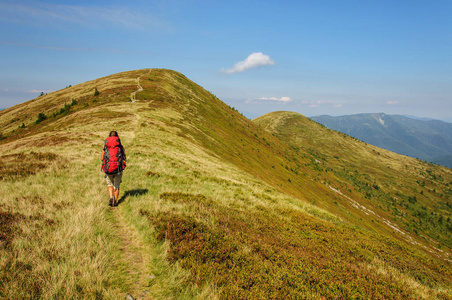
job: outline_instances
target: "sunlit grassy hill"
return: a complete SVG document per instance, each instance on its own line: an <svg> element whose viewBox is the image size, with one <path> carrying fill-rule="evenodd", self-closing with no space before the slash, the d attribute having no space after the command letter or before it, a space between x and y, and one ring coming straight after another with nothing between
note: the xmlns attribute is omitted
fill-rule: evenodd
<svg viewBox="0 0 452 300"><path fill-rule="evenodd" d="M388 227L400 238L423 243L425 247L433 246L450 253L452 248L452 224L450 218L452 213L451 188L452 183L451 170L442 166L431 164L404 156L369 145L344 134L331 130L297 113L289 112L274 112L253 120L258 124L296 149L301 153L310 153L319 165L319 177L327 177L330 172L334 180L327 183L338 193L343 195L339 199L349 199L348 203L364 213L360 219L364 217L368 221L394 225ZM328 209L334 213L343 209L341 203L335 203L337 207ZM354 204L354 200L359 200L359 205ZM451 258L446 254L447 259Z"/></svg>
<svg viewBox="0 0 452 300"><path fill-rule="evenodd" d="M430 162L435 162L440 161L443 166L452 167L452 165L447 165L447 158L452 156L452 124L437 120L424 120L412 117L397 115L389 115L382 113L370 113L366 114L360 114L334 117L323 115L324 116L311 117L311 119L331 129L342 132L368 143L397 153L424 160Z"/></svg>
<svg viewBox="0 0 452 300"><path fill-rule="evenodd" d="M450 256L450 192L451 174L445 170L368 146L313 123L306 123L314 139L296 138L299 127L281 126L288 116L280 113L252 122L180 73L159 69L147 69L116 74L54 92L0 112L1 141L0 176L0 298L123 299L126 293L144 299L452 299L452 280ZM106 187L100 168L100 151L109 130L117 130L126 149L128 161L122 184L120 205L115 208L108 207ZM414 192L412 183L419 179L415 201L406 191ZM411 224L410 215L426 226ZM384 158L385 170L375 163ZM394 178L394 170L402 172ZM417 216L411 209L419 209Z"/></svg>

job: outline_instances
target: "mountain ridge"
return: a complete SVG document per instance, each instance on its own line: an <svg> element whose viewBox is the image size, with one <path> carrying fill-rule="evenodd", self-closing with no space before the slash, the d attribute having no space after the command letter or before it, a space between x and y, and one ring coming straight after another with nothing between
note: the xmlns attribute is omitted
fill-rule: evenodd
<svg viewBox="0 0 452 300"><path fill-rule="evenodd" d="M401 191L401 188L393 183L402 181L405 176L406 180L413 175L410 170L410 164L416 173L415 160L400 155L362 142L356 139L325 127L297 113L289 112L274 112L252 120L262 126L281 139L301 151L313 153L317 162L322 164L325 169L337 175L336 179L338 185L342 185L342 190L351 190L343 185L349 184L361 186L365 199L374 200L368 202L364 199L360 204L377 210L379 215L391 218L388 214L391 210L387 209L381 210L381 204L388 201L388 196L392 194L397 199L401 194L408 195L415 193L420 193L416 189ZM348 194L348 198L355 198L354 194ZM349 175L352 170L358 177ZM398 226L405 227L406 224L400 222ZM376 200L378 202L377 206L372 202ZM410 222L416 222L415 217ZM391 200L391 207L395 203ZM412 212L413 217L417 212ZM364 187L370 187L367 191ZM344 173L345 168L349 171ZM417 182L421 181L413 178ZM410 197L416 197L414 194Z"/></svg>
<svg viewBox="0 0 452 300"><path fill-rule="evenodd" d="M115 74L45 95L0 113L0 124L2 131L0 169L4 175L0 195L1 234L8 232L7 246L0 248L2 269L0 295L11 298L52 297L75 298L116 298L129 292L147 294L156 299L181 298L311 299L328 298L447 298L451 296L450 248L445 231L449 209L444 198L449 193L446 183L452 182L450 171L367 145L324 128L301 117L304 131L336 146L323 150L310 139L306 147L286 142L275 130L249 120L207 91L178 72L162 69L145 69ZM124 174L120 206L112 210L107 207L106 194L98 157L104 138L112 128L118 131L127 153L128 166ZM413 225L404 226L406 220L392 215L393 210L409 213L401 204L410 203L405 191L417 196L421 222L435 214L435 226L422 231ZM380 208L378 203L387 192L394 194L393 187L401 192L390 211ZM372 166L360 159L360 154L371 162L384 157L386 164L384 170L376 168L382 177L372 175ZM387 167L403 171L396 182L385 181ZM365 150L353 152L357 160L350 163L343 155L352 153L356 145ZM142 263L128 261L133 251ZM414 239L407 239L397 228ZM289 118L281 113L281 120Z"/></svg>
<svg viewBox="0 0 452 300"><path fill-rule="evenodd" d="M420 120L398 115L390 115L382 113L374 114L361 114L333 117L324 115L310 118L330 128L347 134L373 145L401 154L431 162L438 163L450 167L452 166L449 161L452 156L452 124L443 121L435 120Z"/></svg>

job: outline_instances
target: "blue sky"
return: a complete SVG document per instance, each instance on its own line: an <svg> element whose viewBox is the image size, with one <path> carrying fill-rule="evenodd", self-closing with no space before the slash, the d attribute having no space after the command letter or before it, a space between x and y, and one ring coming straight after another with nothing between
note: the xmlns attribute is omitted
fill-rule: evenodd
<svg viewBox="0 0 452 300"><path fill-rule="evenodd" d="M37 97L41 91L48 92L119 72L147 68L166 68L179 71L249 117L254 118L269 112L281 110L295 111L307 116L384 112L390 114L405 114L452 121L452 1L435 0L361 1L334 0L318 1L198 1L194 0L126 1L115 0L103 1L0 1L0 107L6 108Z"/></svg>

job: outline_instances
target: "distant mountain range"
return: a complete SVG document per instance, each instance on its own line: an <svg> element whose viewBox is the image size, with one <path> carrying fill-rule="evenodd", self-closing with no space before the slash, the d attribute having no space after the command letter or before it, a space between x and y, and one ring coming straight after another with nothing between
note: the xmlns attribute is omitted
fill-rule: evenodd
<svg viewBox="0 0 452 300"><path fill-rule="evenodd" d="M331 129L336 130L375 146L382 148L401 154L431 162L452 168L452 124L443 121L428 119L415 118L410 116L392 115L381 113L374 113L372 114L361 114L341 116L334 117L326 115L311 117L311 119Z"/></svg>

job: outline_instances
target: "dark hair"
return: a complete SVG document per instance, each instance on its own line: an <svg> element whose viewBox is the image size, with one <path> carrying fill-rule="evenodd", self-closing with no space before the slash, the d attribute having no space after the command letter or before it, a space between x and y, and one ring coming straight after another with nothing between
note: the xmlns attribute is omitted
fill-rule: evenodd
<svg viewBox="0 0 452 300"><path fill-rule="evenodd" d="M109 135L109 137L110 137L114 136L119 137L117 132L115 131L111 131Z"/></svg>

